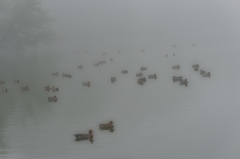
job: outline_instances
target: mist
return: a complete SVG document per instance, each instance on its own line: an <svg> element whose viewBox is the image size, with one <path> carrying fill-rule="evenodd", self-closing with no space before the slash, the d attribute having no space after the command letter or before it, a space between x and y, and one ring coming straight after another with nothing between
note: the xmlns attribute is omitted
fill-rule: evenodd
<svg viewBox="0 0 240 159"><path fill-rule="evenodd" d="M238 149L240 139L239 118L238 95L240 90L238 68L240 56L239 52L240 34L239 8L240 2L233 0L228 1L220 0L183 1L131 0L105 0L99 1L79 0L48 0L36 1L24 0L11 4L8 9L4 3L9 1L5 0L0 3L0 25L0 74L0 79L2 90L0 97L0 158L22 159L41 158L85 158L89 159L98 158L127 158L134 158L199 159L205 158L234 159L240 157ZM84 134L93 129L94 142L84 141L75 142L73 135L77 133ZM98 129L99 124L108 123L111 119L114 123L114 132L107 131ZM173 76L181 76L189 81L187 85L174 82ZM20 6L16 12L10 12L11 8L20 4L25 4L25 13ZM60 88L58 92L46 91L47 86ZM141 72L147 81L142 83L136 75ZM211 73L211 77L200 75L200 69ZM199 64L200 68L196 72L192 65ZM56 102L49 101L49 97L58 97ZM29 91L22 91L25 86L29 86ZM156 78L149 78L152 74L156 74ZM172 69L179 64L180 69ZM111 77L116 77L116 81L111 81ZM38 14L40 18L33 22ZM14 83L17 78L21 83ZM139 68L148 67L143 71ZM123 70L128 70L124 75ZM64 76L65 73L72 77Z"/></svg>
<svg viewBox="0 0 240 159"><path fill-rule="evenodd" d="M101 51L115 52L120 49L131 50L137 50L144 48L150 52L158 53L167 51L173 44L177 44L179 48L186 48L194 42L202 48L214 48L222 46L235 45L239 42L239 24L238 17L239 13L237 7L240 3L233 1L194 1L196 2L184 1L179 2L175 1L168 2L166 1L110 1L106 0L97 2L81 1L72 1L67 3L61 0L56 3L55 1L47 2L44 1L45 5L51 5L52 15L57 15L59 19L56 22L59 32L67 38L64 41L66 51L71 52L88 50L91 52L103 52Z"/></svg>

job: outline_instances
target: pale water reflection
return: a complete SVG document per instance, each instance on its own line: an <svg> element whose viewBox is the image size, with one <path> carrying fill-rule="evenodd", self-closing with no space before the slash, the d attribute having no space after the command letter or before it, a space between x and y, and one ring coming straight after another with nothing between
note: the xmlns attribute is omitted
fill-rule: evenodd
<svg viewBox="0 0 240 159"><path fill-rule="evenodd" d="M38 84L33 82L28 84L30 88L29 92L22 92L19 85L15 85L11 79L6 80L9 92L0 95L1 108L0 115L0 158L23 159L41 159L45 158L58 159L68 158L73 159L77 158L94 159L128 159L136 158L140 159L151 158L178 159L210 159L214 158L223 159L229 158L234 159L239 157L240 138L239 117L240 108L238 104L239 100L240 87L239 83L240 75L236 72L239 61L238 50L223 50L222 52L207 54L197 54L185 56L167 57L158 58L149 56L126 58L117 55L114 60L98 68L93 65L94 61L84 65L83 70L73 67L68 70L56 70L63 72L68 71L74 76L70 79L50 76L55 70L46 72L49 76L46 83L43 77ZM144 75L155 73L159 76L156 80L149 80L142 86L137 84L137 74L141 65L149 67ZM86 133L89 129L93 129L94 141L93 145L88 141L74 142L74 133ZM199 63L200 67L210 71L212 75L209 79L203 77L192 69L192 64ZM188 78L189 83L188 88L172 82L172 75L182 75ZM99 124L109 122L111 119L114 123L115 132L103 131L98 129ZM59 92L44 92L44 86L53 84L59 88ZM59 101L48 103L47 97L57 95ZM82 87L82 81L91 80L91 87ZM181 70L172 70L172 66L176 64L181 66ZM111 83L110 76L117 76L117 82ZM120 70L128 68L128 74L123 75ZM77 63L79 59L72 58L72 62ZM227 60L224 52L229 52ZM62 62L60 67L64 68Z"/></svg>

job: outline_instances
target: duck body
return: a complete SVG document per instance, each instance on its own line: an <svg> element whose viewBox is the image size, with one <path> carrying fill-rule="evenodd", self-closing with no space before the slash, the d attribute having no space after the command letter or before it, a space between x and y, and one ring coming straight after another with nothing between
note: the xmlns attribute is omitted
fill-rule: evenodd
<svg viewBox="0 0 240 159"><path fill-rule="evenodd" d="M90 138L89 135L90 134L75 134L74 136L76 137L75 141L88 140Z"/></svg>
<svg viewBox="0 0 240 159"><path fill-rule="evenodd" d="M51 97L48 97L48 101L51 102L57 102L58 98L55 96Z"/></svg>
<svg viewBox="0 0 240 159"><path fill-rule="evenodd" d="M198 71L199 69L199 65L197 64L193 65L192 64L192 68L194 68L194 71Z"/></svg>
<svg viewBox="0 0 240 159"><path fill-rule="evenodd" d="M143 71L147 70L147 67L141 67L140 70Z"/></svg>
<svg viewBox="0 0 240 159"><path fill-rule="evenodd" d="M84 86L90 87L91 84L90 81L86 82L84 82L83 81L82 86Z"/></svg>
<svg viewBox="0 0 240 159"><path fill-rule="evenodd" d="M172 66L172 69L178 69L179 70L180 69L180 65L175 65L177 66Z"/></svg>
<svg viewBox="0 0 240 159"><path fill-rule="evenodd" d="M44 90L45 88L45 91L50 91L51 90L50 86L45 86Z"/></svg>
<svg viewBox="0 0 240 159"><path fill-rule="evenodd" d="M137 74L136 73L136 77L142 77L143 75L141 72Z"/></svg>
<svg viewBox="0 0 240 159"><path fill-rule="evenodd" d="M106 124L108 125L104 124L100 124L99 127L99 129L103 130L107 130L115 128L114 127L114 125L110 125Z"/></svg>
<svg viewBox="0 0 240 159"><path fill-rule="evenodd" d="M185 80L181 80L180 83L180 85L185 85L187 88L188 84L188 80L186 78Z"/></svg>
<svg viewBox="0 0 240 159"><path fill-rule="evenodd" d="M122 70L122 74L127 74L128 72L128 70Z"/></svg>
<svg viewBox="0 0 240 159"><path fill-rule="evenodd" d="M21 90L24 91L29 91L29 87L27 86L23 87L21 87Z"/></svg>
<svg viewBox="0 0 240 159"><path fill-rule="evenodd" d="M99 124L99 129L102 130L113 130L114 128L113 122L111 121L107 124Z"/></svg>
<svg viewBox="0 0 240 159"><path fill-rule="evenodd" d="M111 77L111 83L117 82L116 81L116 77Z"/></svg>
<svg viewBox="0 0 240 159"><path fill-rule="evenodd" d="M143 86L144 82L146 82L146 78L144 76L143 78L139 78L138 80L138 84Z"/></svg>
<svg viewBox="0 0 240 159"><path fill-rule="evenodd" d="M180 81L181 83L182 79L182 76L177 76L179 77L173 76L172 80L174 81L172 82Z"/></svg>
<svg viewBox="0 0 240 159"><path fill-rule="evenodd" d="M147 75L149 76L149 79L156 79L157 77L157 75L155 74L151 75Z"/></svg>
<svg viewBox="0 0 240 159"><path fill-rule="evenodd" d="M52 92L58 92L59 90L59 88L58 87L54 88L56 87L52 87Z"/></svg>
<svg viewBox="0 0 240 159"><path fill-rule="evenodd" d="M74 134L75 138L76 136L75 141L89 140L92 144L93 142L93 133L92 135L93 131L91 130L90 129L88 134Z"/></svg>

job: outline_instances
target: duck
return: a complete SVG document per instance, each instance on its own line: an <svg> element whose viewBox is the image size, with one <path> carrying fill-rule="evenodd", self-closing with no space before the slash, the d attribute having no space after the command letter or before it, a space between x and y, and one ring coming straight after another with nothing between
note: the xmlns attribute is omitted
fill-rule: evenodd
<svg viewBox="0 0 240 159"><path fill-rule="evenodd" d="M47 86L45 86L45 91L50 91L51 89L49 85Z"/></svg>
<svg viewBox="0 0 240 159"><path fill-rule="evenodd" d="M89 134L75 134L74 136L76 137L75 141L88 140L92 143L93 143L93 133L92 135L93 131L93 130L90 129L88 133Z"/></svg>
<svg viewBox="0 0 240 159"><path fill-rule="evenodd" d="M111 121L107 124L99 124L99 129L102 130L113 130L114 128L113 121Z"/></svg>
<svg viewBox="0 0 240 159"><path fill-rule="evenodd" d="M187 88L188 84L188 80L186 78L185 80L181 80L180 83L180 85L185 85Z"/></svg>
<svg viewBox="0 0 240 159"><path fill-rule="evenodd" d="M29 87L27 86L23 87L21 87L21 90L24 91L29 91Z"/></svg>

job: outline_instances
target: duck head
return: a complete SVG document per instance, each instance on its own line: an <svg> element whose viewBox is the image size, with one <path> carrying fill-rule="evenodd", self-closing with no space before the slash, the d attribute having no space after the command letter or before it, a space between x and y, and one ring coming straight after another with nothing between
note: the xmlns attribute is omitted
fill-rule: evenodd
<svg viewBox="0 0 240 159"><path fill-rule="evenodd" d="M92 134L93 132L94 131L90 129L89 132L89 134Z"/></svg>

